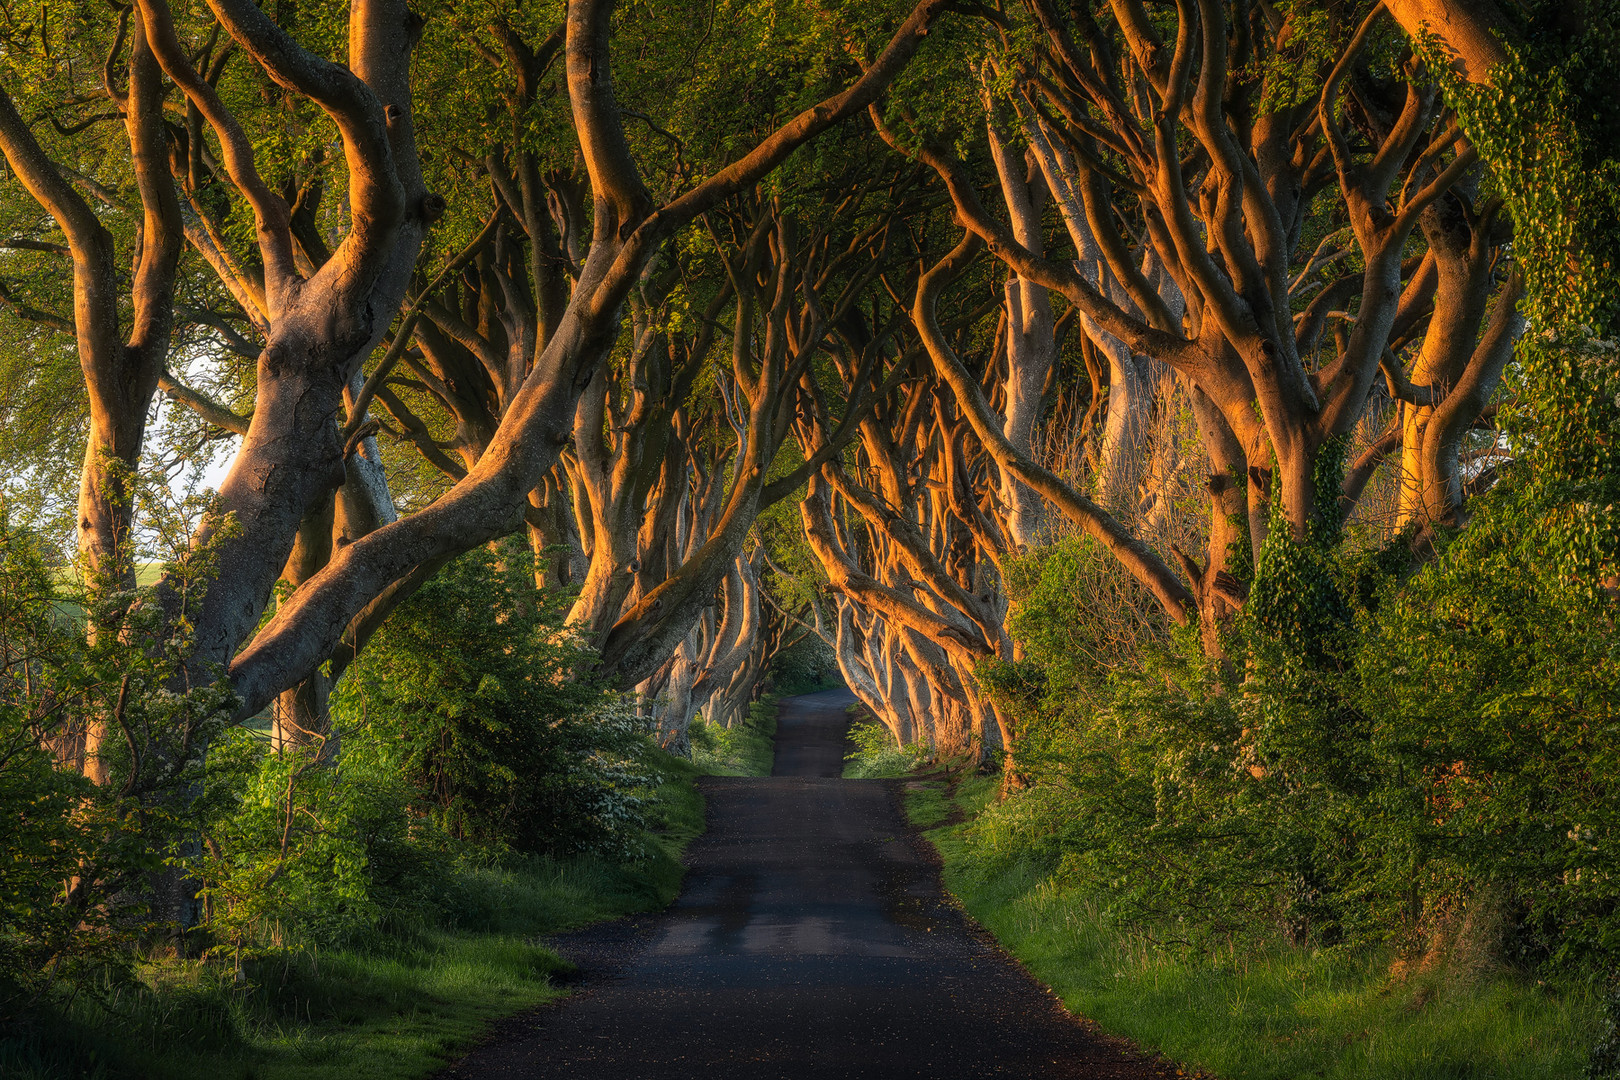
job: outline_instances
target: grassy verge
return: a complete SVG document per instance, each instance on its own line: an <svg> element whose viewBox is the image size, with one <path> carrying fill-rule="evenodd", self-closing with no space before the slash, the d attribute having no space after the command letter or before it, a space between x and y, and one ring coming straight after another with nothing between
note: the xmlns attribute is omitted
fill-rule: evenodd
<svg viewBox="0 0 1620 1080"><path fill-rule="evenodd" d="M0 1023L0 1075L12 1080L143 1077L210 1080L398 1080L431 1074L496 1019L562 996L552 977L569 966L540 942L541 936L668 904L680 889L680 850L703 829L703 801L693 782L698 768L670 757L659 762L663 779L651 802L652 835L645 858L627 864L596 858L565 860L532 859L458 871L436 921L395 929L371 943L337 950L286 950L244 963L240 981L230 960L143 964L135 980L107 981L99 989L41 1009L27 1022Z"/></svg>
<svg viewBox="0 0 1620 1080"><path fill-rule="evenodd" d="M1437 971L1394 981L1389 956L1348 954L1279 947L1263 954L1196 959L1112 926L1091 895L1059 883L1034 859L1000 853L992 865L977 852L971 823L995 795L991 778L973 778L950 788L943 780L925 779L908 793L908 813L942 854L945 885L974 917L1075 1012L1089 1016L1107 1030L1158 1050L1195 1071L1229 1080L1295 1080L1312 1076L1340 1080L1573 1080L1581 1076L1598 1028L1596 1003L1581 995L1561 995L1512 973Z"/></svg>
<svg viewBox="0 0 1620 1080"><path fill-rule="evenodd" d="M769 776L774 762L774 747L779 697L768 694L750 706L747 718L730 729L706 724L702 719L693 719L689 730L693 764L702 774L727 776Z"/></svg>

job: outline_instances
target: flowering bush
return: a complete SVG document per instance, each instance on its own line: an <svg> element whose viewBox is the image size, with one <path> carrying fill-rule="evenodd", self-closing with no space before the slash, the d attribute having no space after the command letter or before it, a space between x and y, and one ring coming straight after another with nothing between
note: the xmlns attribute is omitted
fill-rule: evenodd
<svg viewBox="0 0 1620 1080"><path fill-rule="evenodd" d="M629 859L643 854L645 798L655 781L645 761L651 745L631 705L588 680L588 657L559 630L557 613L535 608L532 587L485 550L448 566L394 613L336 689L333 736L322 745L271 752L263 730L233 729L212 751L200 805L202 846L186 866L202 881L207 925L219 940L236 946L301 942L341 942L457 902L454 862L516 854L563 856L588 852Z"/></svg>

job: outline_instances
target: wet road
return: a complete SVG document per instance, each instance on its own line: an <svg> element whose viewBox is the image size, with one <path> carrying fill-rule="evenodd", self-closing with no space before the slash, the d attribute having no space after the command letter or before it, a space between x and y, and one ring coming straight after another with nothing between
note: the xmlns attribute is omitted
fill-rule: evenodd
<svg viewBox="0 0 1620 1080"><path fill-rule="evenodd" d="M1079 1078L1144 1080L1164 1074L1084 1027L945 900L925 845L903 823L897 782L840 780L849 693L839 690L785 700L782 707L772 778L705 778L709 831L689 848L685 892L667 912L568 936L558 946L585 974L580 992L561 1004L506 1023L493 1040L441 1074L445 1078L623 1078L637 1080L831 1080L838 1078Z"/></svg>

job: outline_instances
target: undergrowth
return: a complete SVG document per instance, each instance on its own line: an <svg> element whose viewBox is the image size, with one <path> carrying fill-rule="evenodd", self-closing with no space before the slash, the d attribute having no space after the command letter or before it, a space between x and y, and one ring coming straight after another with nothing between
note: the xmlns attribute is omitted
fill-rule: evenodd
<svg viewBox="0 0 1620 1080"><path fill-rule="evenodd" d="M702 774L729 776L769 776L774 762L774 739L777 723L778 697L768 694L749 706L747 718L731 728L708 724L701 718L694 718L689 729L693 763Z"/></svg>
<svg viewBox="0 0 1620 1080"><path fill-rule="evenodd" d="M927 757L927 748L919 743L899 744L888 728L873 719L859 719L867 715L860 705L850 707L853 719L848 738L854 749L847 757L842 776L847 779L885 779L905 776L920 766Z"/></svg>
<svg viewBox="0 0 1620 1080"><path fill-rule="evenodd" d="M1039 813L1038 796L1021 795L997 804L994 778L974 777L949 790L943 781L925 781L908 793L907 813L941 852L945 884L962 904L1074 1012L1087 1016L1104 1028L1224 1080L1292 1080L1304 1077L1380 1080L1490 1077L1494 1080L1559 1080L1581 1076L1599 1027L1597 1002L1582 989L1558 990L1510 968L1473 966L1455 958L1403 967L1387 949L1332 949L1289 946L1279 937L1266 946L1188 949L1175 925L1126 929L1110 918L1094 888L1064 878L1051 858L1018 839L1031 833L1019 818ZM966 817L960 824L940 825L955 808Z"/></svg>
<svg viewBox="0 0 1620 1080"><path fill-rule="evenodd" d="M675 898L683 871L678 854L703 828L703 800L692 781L698 771L689 763L665 756L654 763L661 779L645 810L651 833L638 859L522 857L456 867L433 917L391 927L342 948L289 947L261 949L239 966L228 951L190 962L151 954L124 978L110 974L69 994L41 1000L25 1015L0 1022L0 1074L11 1080L118 1080L125 1077L218 1080L388 1080L428 1075L469 1042L492 1020L561 996L555 978L570 966L539 941L544 935L663 905Z"/></svg>

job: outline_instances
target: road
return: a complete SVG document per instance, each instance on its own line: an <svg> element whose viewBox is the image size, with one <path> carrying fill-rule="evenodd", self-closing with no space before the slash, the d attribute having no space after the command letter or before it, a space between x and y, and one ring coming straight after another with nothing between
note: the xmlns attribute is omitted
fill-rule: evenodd
<svg viewBox="0 0 1620 1080"><path fill-rule="evenodd" d="M701 783L708 802L708 831L688 848L689 871L682 896L665 912L568 936L557 947L583 969L579 994L502 1026L492 1040L440 1075L446 1080L561 1077L648 1080L804 1080L1007 1077L1142 1080L1171 1075L1079 1022L945 898L927 845L902 818L899 782L840 780L850 693L840 690L784 700L781 708L774 773L770 778L708 778Z"/></svg>

